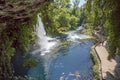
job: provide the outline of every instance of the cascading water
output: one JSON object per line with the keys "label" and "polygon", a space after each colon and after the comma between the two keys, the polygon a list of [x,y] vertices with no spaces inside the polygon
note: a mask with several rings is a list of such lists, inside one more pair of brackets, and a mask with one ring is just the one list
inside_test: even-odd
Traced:
{"label": "cascading water", "polygon": [[40,52],[41,52],[41,55],[46,55],[44,54],[51,52],[49,51],[57,45],[56,39],[46,36],[46,32],[44,28],[44,26],[41,19],[39,15],[38,16],[38,23],[36,25],[36,34],[38,37],[38,42],[37,40],[39,47],[40,45],[40,49],[35,50],[33,53]]}
{"label": "cascading water", "polygon": [[[38,59],[41,58],[43,62],[44,70],[44,74],[47,75],[49,70],[49,66],[52,59],[51,56],[52,58],[52,53],[51,52],[54,48],[58,46],[58,40],[54,38],[48,37],[46,34],[46,30],[45,32],[44,26],[42,22],[42,20],[40,16],[39,14],[37,18],[38,18],[38,21],[36,25],[35,26],[36,34],[38,38],[37,41],[37,45],[40,47],[36,49],[37,50],[32,51],[32,55],[38,58]],[[35,69],[31,69],[28,73],[28,75],[34,76],[34,78],[36,79],[34,80],[39,80],[39,79],[35,77],[36,75],[33,74],[34,70]],[[38,67],[39,69],[39,66]]]}
{"label": "cascading water", "polygon": [[68,41],[79,42],[84,39],[92,38],[90,37],[92,36],[81,34],[80,35],[80,30],[81,32],[84,28],[81,26],[79,27],[75,30],[66,32],[65,34],[69,35],[67,37],[67,39]]}
{"label": "cascading water", "polygon": [[[66,41],[71,41],[74,43],[71,43],[65,47],[63,48],[69,51],[65,52],[64,53],[60,47],[65,45],[58,43],[58,41],[57,39],[46,36],[46,32],[44,28],[44,26],[41,19],[39,15],[38,16],[38,22],[35,27],[36,29],[36,35],[38,36],[38,40],[37,43],[39,46],[39,48],[33,51],[32,54],[35,55],[37,54],[37,57],[43,58],[44,73],[46,76],[46,80],[78,80],[80,78],[81,78],[80,80],[88,80],[90,78],[92,79],[92,78],[88,76],[91,75],[92,77],[91,66],[92,68],[92,63],[89,52],[90,51],[90,47],[92,44],[92,42],[84,42],[87,44],[79,45],[79,43],[81,43],[83,39],[91,38],[90,36],[86,35],[80,34],[80,31],[84,29],[81,26],[76,29],[77,30],[69,31],[65,33],[67,37],[64,37]],[[41,72],[40,74],[39,71],[41,67],[37,66],[36,68],[29,70],[28,75],[33,77],[34,79],[35,80],[40,80],[36,75],[40,76]],[[55,55],[53,51],[53,50],[57,49],[58,49],[58,51],[56,50],[56,53]],[[67,54],[63,56],[62,57],[62,54]],[[38,70],[38,73],[35,73],[35,71],[37,72]],[[58,56],[60,56],[61,54],[61,57]],[[79,59],[79,63],[78,61]],[[87,76],[88,78],[86,78]],[[39,56],[38,55],[39,53]],[[85,78],[87,79],[84,79]]]}

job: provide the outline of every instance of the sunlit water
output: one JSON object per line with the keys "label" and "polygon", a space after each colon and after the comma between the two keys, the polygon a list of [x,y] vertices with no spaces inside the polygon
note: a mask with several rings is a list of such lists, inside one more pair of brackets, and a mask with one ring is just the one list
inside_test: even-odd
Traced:
{"label": "sunlit water", "polygon": [[90,57],[90,46],[93,44],[92,41],[86,41],[83,43],[74,43],[70,44],[67,46],[66,47],[64,50],[65,51],[61,51],[57,54],[61,54],[54,59],[52,61],[50,65],[49,74],[49,80],[93,80],[92,65],[93,65]]}
{"label": "sunlit water", "polygon": [[39,15],[38,16],[38,21],[36,25],[35,26],[36,30],[36,34],[38,37],[38,39],[37,44],[38,44],[40,48],[32,52],[32,54],[37,54],[35,53],[41,52],[40,56],[41,55],[45,55],[45,54],[50,52],[50,50],[56,46],[57,46],[57,43],[55,38],[53,38],[46,36],[46,32],[44,28],[44,26],[41,19]]}
{"label": "sunlit water", "polygon": [[80,32],[83,28],[82,27],[78,27],[76,30],[67,32],[65,34],[67,35],[66,39],[67,43],[69,41],[72,43],[68,44],[60,44],[60,40],[46,36],[46,34],[42,21],[38,14],[38,23],[36,25],[36,33],[38,37],[38,41],[39,49],[35,50],[31,52],[32,55],[37,57],[38,58],[42,59],[42,61],[39,65],[34,68],[30,69],[28,72],[28,77],[29,75],[32,79],[33,80],[93,80],[92,63],[92,61],[90,55],[90,48],[93,44],[93,41],[89,40],[83,40],[91,37],[87,35],[80,34]]}

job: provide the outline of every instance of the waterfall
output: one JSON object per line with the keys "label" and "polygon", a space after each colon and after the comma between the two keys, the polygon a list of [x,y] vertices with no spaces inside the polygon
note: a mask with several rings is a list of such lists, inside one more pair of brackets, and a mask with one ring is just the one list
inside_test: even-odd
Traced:
{"label": "waterfall", "polygon": [[39,14],[38,17],[38,21],[36,25],[35,26],[36,30],[36,34],[38,38],[38,39],[37,43],[40,48],[32,52],[35,53],[33,54],[40,52],[41,52],[41,54],[42,56],[46,54],[47,53],[48,53],[56,46],[57,42],[58,41],[54,38],[48,37],[46,34],[46,30],[45,32],[44,26],[42,22],[42,20]]}
{"label": "waterfall", "polygon": [[[42,22],[42,20],[39,14],[37,17],[38,18],[37,23],[35,26],[35,30],[37,37],[37,45],[39,46],[36,50],[32,51],[32,54],[38,58],[41,58],[43,62],[44,69],[44,73],[46,76],[45,75],[46,80],[49,80],[50,72],[49,73],[50,65],[53,59],[57,57],[57,56],[58,55],[53,53],[56,51],[57,54],[57,52],[57,48],[59,52],[60,45],[61,47],[63,45],[59,43],[60,40],[55,39],[57,38],[52,38],[46,35],[46,30],[45,32],[44,26]],[[66,34],[64,35],[68,36],[63,38],[65,38],[64,40],[76,42],[82,42],[79,40],[89,38],[91,37],[87,35],[80,34],[80,31],[84,29],[81,27],[79,27],[75,30],[66,32]],[[36,74],[32,74],[33,73],[34,71],[34,69],[32,70],[27,74],[31,74],[34,75],[32,76],[37,76]],[[36,67],[36,68],[38,71],[39,73],[39,67]],[[36,78],[35,80],[40,80]],[[58,46],[59,44],[59,47],[56,46]]]}
{"label": "waterfall", "polygon": [[[52,38],[46,35],[46,30],[45,32],[44,26],[42,22],[42,20],[39,14],[38,17],[38,21],[36,25],[35,24],[36,34],[38,38],[38,39],[37,43],[40,48],[34,51],[33,50],[33,54],[40,53],[38,52],[42,53],[40,55],[42,56],[46,54],[46,53],[50,53],[52,49],[53,49],[57,46],[58,46],[57,42],[58,42],[56,38]],[[81,26],[77,28],[76,29],[76,30],[69,31],[65,33],[67,35],[67,39],[68,41],[79,42],[83,39],[92,38],[90,36],[86,35],[80,34],[80,30],[81,32],[84,28]]]}

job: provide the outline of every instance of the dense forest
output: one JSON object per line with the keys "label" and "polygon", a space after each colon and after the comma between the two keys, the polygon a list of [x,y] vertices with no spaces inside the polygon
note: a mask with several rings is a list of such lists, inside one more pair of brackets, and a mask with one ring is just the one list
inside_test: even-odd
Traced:
{"label": "dense forest", "polygon": [[53,35],[56,34],[63,34],[65,32],[78,26],[78,22],[80,17],[81,12],[80,14],[79,0],[77,0],[75,1],[73,6],[71,6],[70,1],[70,0],[57,0],[51,3],[46,4],[41,6],[40,10],[42,19],[43,19],[44,24],[46,27],[47,32]]}
{"label": "dense forest", "polygon": [[[105,36],[106,37],[107,45],[107,49],[110,53],[108,59],[114,58],[116,55],[120,55],[120,27],[119,29],[120,23],[120,4],[119,6],[120,0],[86,0],[85,4],[81,6],[79,6],[80,0],[74,0],[72,5],[70,0],[38,0],[38,2],[35,0],[26,1],[28,0],[21,1],[13,0],[0,0],[0,80],[28,80],[28,78],[21,78],[23,77],[18,78],[14,76],[14,70],[13,65],[11,61],[13,57],[16,53],[20,52],[22,57],[25,57],[30,49],[31,45],[34,45],[36,40],[36,36],[34,30],[34,26],[32,25],[35,25],[37,21],[37,14],[40,13],[40,15],[44,24],[47,34],[47,35],[52,36],[59,36],[63,34],[67,31],[72,30],[79,26],[82,26],[87,30],[83,33],[90,35],[91,35],[93,30],[99,31],[101,35]],[[23,66],[26,67],[34,67],[34,65],[37,65],[37,60],[33,58],[30,58],[24,62]],[[9,8],[10,9],[12,10],[10,12]]]}
{"label": "dense forest", "polygon": [[[120,34],[119,25],[119,0],[115,1],[105,0],[90,0],[86,1],[86,2],[83,6],[79,7],[80,0],[75,0],[73,3],[75,4],[72,6],[71,7],[70,0],[57,0],[51,3],[47,4],[46,5],[45,7],[44,4],[41,8],[41,13],[44,23],[45,27],[46,25],[46,30],[52,34],[52,33],[54,34],[55,33],[60,34],[71,29],[73,29],[78,26],[82,25],[87,29],[86,33],[89,34],[93,31],[91,30],[99,30],[101,34],[107,37],[108,47],[108,49],[110,53],[110,58],[113,58],[117,53],[119,56],[120,51],[119,46],[120,46],[119,41],[120,43],[119,32]],[[48,14],[45,14],[46,13]]]}
{"label": "dense forest", "polygon": [[119,22],[120,24],[119,20],[120,22],[119,17],[120,17],[119,14],[120,13],[119,9],[120,7],[118,3],[120,2],[119,0],[114,1],[112,0],[113,1],[109,0],[88,0],[85,6],[86,16],[87,20],[86,18],[86,23],[90,25],[92,25],[92,29],[94,30],[95,29],[100,29],[103,35],[106,35],[108,44],[108,48],[110,55],[109,59],[110,58],[113,58],[117,53],[119,56],[120,51],[119,53],[120,49],[120,36],[119,38],[120,31],[119,24],[120,26]]}

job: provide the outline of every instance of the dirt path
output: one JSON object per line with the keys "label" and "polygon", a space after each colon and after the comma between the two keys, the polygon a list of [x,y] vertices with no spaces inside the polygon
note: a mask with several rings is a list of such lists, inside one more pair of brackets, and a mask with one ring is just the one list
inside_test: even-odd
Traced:
{"label": "dirt path", "polygon": [[106,79],[107,75],[107,72],[112,73],[110,74],[114,75],[114,71],[117,64],[117,62],[113,59],[112,58],[110,62],[108,59],[108,56],[109,54],[105,47],[101,45],[103,44],[101,43],[99,44],[95,47],[95,49],[96,51],[99,57],[100,57],[102,69],[102,73],[103,79]]}

